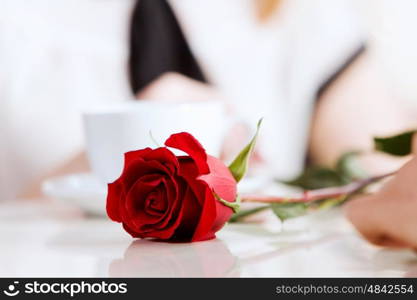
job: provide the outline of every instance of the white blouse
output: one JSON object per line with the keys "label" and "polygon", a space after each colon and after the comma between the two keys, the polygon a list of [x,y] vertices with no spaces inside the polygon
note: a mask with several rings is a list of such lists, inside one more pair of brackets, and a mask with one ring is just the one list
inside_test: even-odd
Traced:
{"label": "white blouse", "polygon": [[258,148],[262,157],[266,162],[271,175],[286,179],[296,176],[304,167],[309,128],[314,102],[319,87],[345,64],[348,59],[363,45],[365,38],[351,1],[341,0],[292,0],[284,1],[279,9],[267,24],[259,24],[254,13],[254,0],[216,0],[206,1],[184,0],[170,0],[192,50],[209,81],[215,84],[231,103],[240,118],[246,121],[248,125],[254,126],[259,118],[264,117]]}

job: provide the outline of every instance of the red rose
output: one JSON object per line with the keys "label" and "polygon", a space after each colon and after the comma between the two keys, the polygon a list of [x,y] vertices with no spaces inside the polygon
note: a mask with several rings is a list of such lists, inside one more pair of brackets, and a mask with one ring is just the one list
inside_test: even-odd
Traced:
{"label": "red rose", "polygon": [[117,180],[108,185],[107,208],[107,214],[112,220],[123,223],[123,227],[132,237],[147,238],[156,238],[166,240],[199,241],[215,238],[215,233],[223,227],[233,213],[233,209],[222,203],[222,199],[228,202],[235,202],[237,194],[236,187],[236,181],[227,167],[218,159],[207,154],[199,142],[190,134],[184,132],[171,135],[165,143],[167,147],[176,148],[185,152],[189,156],[175,156],[166,146],[155,149],[148,148],[126,153],[123,172]]}

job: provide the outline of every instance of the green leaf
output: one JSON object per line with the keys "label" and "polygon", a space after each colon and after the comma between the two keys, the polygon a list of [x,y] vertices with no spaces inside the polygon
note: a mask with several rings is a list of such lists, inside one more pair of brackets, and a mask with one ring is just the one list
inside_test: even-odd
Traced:
{"label": "green leaf", "polygon": [[344,154],[339,158],[334,168],[325,167],[317,165],[315,166],[310,166],[305,169],[301,175],[289,181],[282,181],[283,183],[303,188],[304,189],[317,189],[338,186],[344,185],[361,178],[365,178],[367,175],[365,171],[361,167],[357,159],[359,152],[352,151]]}
{"label": "green leaf", "polygon": [[299,187],[310,190],[312,189],[316,189],[329,187],[338,186],[342,185],[346,183],[343,177],[336,171],[332,169],[319,166],[313,166],[307,168],[301,175],[294,179],[289,181],[283,181],[283,183]]}
{"label": "green leaf", "polygon": [[261,206],[250,209],[242,210],[240,210],[234,214],[232,216],[229,220],[229,222],[238,222],[242,219],[253,214],[263,211],[270,208],[269,204],[264,206]]}
{"label": "green leaf", "polygon": [[375,150],[383,152],[393,155],[398,156],[403,156],[411,154],[412,150],[412,140],[413,136],[417,131],[413,130],[411,131],[405,132],[401,134],[389,137],[381,138],[376,136],[374,139]]}
{"label": "green leaf", "polygon": [[298,217],[306,214],[308,210],[309,206],[308,204],[304,203],[274,203],[270,205],[272,210],[277,217],[282,221],[284,221],[288,219]]}
{"label": "green leaf", "polygon": [[357,158],[361,153],[357,151],[351,151],[353,152],[348,152],[342,155],[339,159],[336,165],[336,170],[340,175],[346,179],[347,183],[351,181],[367,177],[368,175],[366,171],[362,168]]}
{"label": "green leaf", "polygon": [[240,208],[240,204],[241,200],[240,196],[238,195],[235,201],[236,202],[230,202],[223,199],[215,193],[214,194],[215,198],[224,205],[231,208],[235,214],[236,213],[238,212]]}
{"label": "green leaf", "polygon": [[236,181],[239,182],[245,175],[248,169],[249,160],[250,156],[254,149],[259,132],[262,121],[262,118],[258,121],[256,133],[250,142],[238,155],[228,167]]}

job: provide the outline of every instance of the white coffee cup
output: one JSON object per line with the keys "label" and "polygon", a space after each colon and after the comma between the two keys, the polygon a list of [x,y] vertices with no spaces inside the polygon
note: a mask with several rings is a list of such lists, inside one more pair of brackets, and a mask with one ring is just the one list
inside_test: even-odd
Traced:
{"label": "white coffee cup", "polygon": [[142,100],[124,104],[98,108],[87,111],[83,114],[84,127],[86,140],[87,154],[93,173],[102,181],[106,183],[114,181],[122,172],[124,153],[130,151],[148,147],[157,148],[156,141],[162,146],[167,138],[172,134],[184,131],[189,132],[197,138],[209,154],[219,156],[225,133],[229,126],[224,103],[220,101],[187,101],[174,103]]}

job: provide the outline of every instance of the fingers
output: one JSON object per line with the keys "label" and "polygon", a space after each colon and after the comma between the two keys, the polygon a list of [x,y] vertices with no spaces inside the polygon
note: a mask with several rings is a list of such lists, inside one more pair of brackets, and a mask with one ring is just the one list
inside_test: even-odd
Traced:
{"label": "fingers", "polygon": [[383,204],[375,196],[371,195],[372,196],[365,196],[354,199],[346,205],[345,212],[347,217],[361,235],[370,242],[375,245],[380,246],[397,248],[408,247],[407,243],[405,243],[392,236],[386,229],[388,219],[383,210],[380,209]]}
{"label": "fingers", "polygon": [[[346,216],[355,227],[358,232],[366,239],[373,244],[379,246],[395,248],[408,248],[417,249],[417,242],[415,238],[414,228],[414,224],[411,218],[415,219],[415,212],[414,217],[401,210],[396,210],[393,202],[388,199],[386,194],[382,194],[378,194],[367,196],[363,196],[355,199],[346,205],[345,210]],[[400,207],[402,203],[395,203]]]}
{"label": "fingers", "polygon": [[371,196],[363,196],[355,199],[348,203],[345,208],[345,213],[349,221],[354,225],[356,229],[361,235],[372,243],[379,244],[382,239],[383,234],[380,229],[377,225],[375,221],[375,216],[370,216],[373,214],[371,205],[373,197]]}

